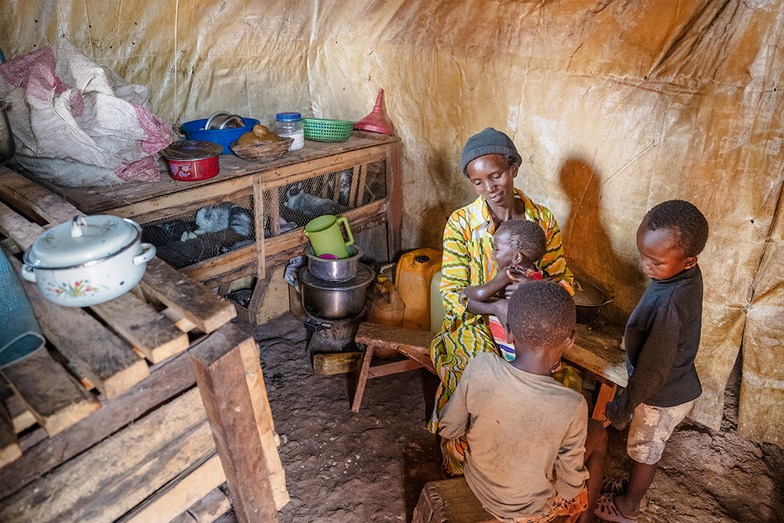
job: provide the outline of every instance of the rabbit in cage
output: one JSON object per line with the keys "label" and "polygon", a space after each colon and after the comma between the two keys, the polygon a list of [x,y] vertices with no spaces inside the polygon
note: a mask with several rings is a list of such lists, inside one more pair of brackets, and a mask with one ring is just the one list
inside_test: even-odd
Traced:
{"label": "rabbit in cage", "polygon": [[235,205],[229,202],[225,202],[217,205],[207,205],[201,208],[197,211],[196,218],[197,233],[219,232],[228,228],[231,209]]}
{"label": "rabbit in cage", "polygon": [[240,206],[235,206],[231,208],[229,216],[229,228],[236,233],[248,237],[253,236],[253,217],[251,211]]}
{"label": "rabbit in cage", "polygon": [[229,229],[243,236],[253,236],[253,217],[251,211],[230,202],[224,202],[217,205],[208,205],[201,208],[197,211],[196,218],[196,223],[197,229],[194,233],[199,234],[211,232],[218,232]]}
{"label": "rabbit in cage", "polygon": [[307,215],[318,216],[327,214],[338,214],[343,211],[342,207],[329,199],[319,197],[306,192],[301,182],[297,182],[290,187],[287,192],[287,198],[284,204],[285,207],[302,213]]}

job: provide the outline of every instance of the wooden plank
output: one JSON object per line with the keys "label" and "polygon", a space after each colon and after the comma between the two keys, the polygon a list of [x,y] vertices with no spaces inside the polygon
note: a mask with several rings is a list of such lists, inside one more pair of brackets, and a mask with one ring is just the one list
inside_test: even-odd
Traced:
{"label": "wooden plank", "polygon": [[53,225],[71,220],[74,216],[84,214],[61,197],[40,185],[5,167],[0,166],[0,198],[30,215],[42,218]]}
{"label": "wooden plank", "polygon": [[77,423],[53,437],[44,440],[26,450],[21,459],[7,467],[0,469],[0,500],[22,488],[38,477],[96,444],[149,411],[185,390],[194,386],[195,380],[188,353],[182,353],[155,368],[148,378],[144,380],[131,390],[105,405],[87,419]]}
{"label": "wooden plank", "polygon": [[4,377],[0,373],[0,401],[4,406],[10,417],[15,433],[18,434],[26,429],[31,427],[37,423],[36,419],[24,404],[20,397],[14,392]]}
{"label": "wooden plank", "polygon": [[589,329],[586,325],[577,324],[577,333],[574,345],[564,352],[564,358],[596,375],[605,382],[613,383],[623,387],[627,386],[628,378],[625,361],[625,352],[620,349],[620,333],[605,333]]}
{"label": "wooden plank", "polygon": [[[259,180],[255,177],[253,187],[254,191],[253,196],[254,220],[255,234],[256,240],[254,243],[256,258],[256,278],[263,278],[265,274],[265,239],[264,218],[265,214],[264,195],[264,189]],[[278,192],[273,190],[275,198],[273,205],[279,214],[277,199]],[[279,227],[279,223],[276,217],[275,226]],[[273,225],[271,221],[270,228],[272,230]],[[274,219],[271,215],[270,220]]]}
{"label": "wooden plank", "polygon": [[315,354],[313,358],[314,373],[324,376],[328,376],[353,372],[355,371],[360,363],[362,356],[362,352],[325,353]]}
{"label": "wooden plank", "polygon": [[359,168],[359,181],[357,190],[356,199],[353,206],[361,206],[364,200],[366,189],[367,165],[360,165]]}
{"label": "wooden plank", "polygon": [[5,401],[5,405],[13,422],[14,431],[18,434],[36,424],[37,422],[32,412],[28,410],[21,398],[17,394],[13,394]]}
{"label": "wooden plank", "polygon": [[142,201],[110,210],[111,214],[135,220],[141,223],[145,223],[181,215],[185,213],[195,213],[201,206],[248,197],[252,180],[248,178],[236,178],[207,186],[179,192]]}
{"label": "wooden plank", "polygon": [[359,165],[355,165],[353,168],[349,193],[348,204],[352,208],[356,206],[356,201],[357,189],[359,181],[360,176],[360,172],[363,166]]}
{"label": "wooden plank", "polygon": [[174,323],[177,328],[183,332],[189,332],[195,329],[197,327],[187,319],[178,311],[170,308],[166,308],[161,311],[161,314],[171,322]]}
{"label": "wooden plank", "polygon": [[4,404],[0,401],[0,467],[3,467],[21,457],[22,452],[14,430],[13,421]]}
{"label": "wooden plank", "polygon": [[196,463],[153,494],[154,495],[138,507],[118,520],[117,523],[167,523],[226,481],[218,454],[214,453],[204,459]]}
{"label": "wooden plank", "polygon": [[37,238],[44,230],[40,225],[31,222],[21,216],[5,204],[0,201],[0,230],[18,246],[20,250],[24,250],[31,246]]}
{"label": "wooden plank", "polygon": [[180,473],[192,463],[214,449],[212,437],[197,390],[192,389],[54,470],[10,497],[0,501],[0,521],[34,521],[38,523],[73,521],[84,523],[113,521],[141,502]]}
{"label": "wooden plank", "polygon": [[383,147],[371,147],[335,154],[325,157],[301,162],[263,171],[257,174],[266,188],[275,187],[292,183],[357,166],[384,159],[385,152]]}
{"label": "wooden plank", "polygon": [[406,359],[404,360],[379,365],[371,366],[368,373],[368,379],[381,377],[393,374],[415,370],[424,366],[418,362],[413,360]]}
{"label": "wooden plank", "polygon": [[368,133],[353,133],[347,142],[331,143],[310,142],[302,149],[289,152],[278,160],[259,162],[249,162],[230,155],[220,157],[221,173],[219,177],[197,182],[177,182],[169,178],[166,165],[161,164],[161,181],[153,183],[142,182],[120,184],[108,187],[71,188],[53,185],[49,182],[35,178],[35,182],[45,186],[70,202],[87,214],[106,212],[139,202],[164,195],[191,190],[200,191],[211,185],[235,178],[243,177],[281,168],[293,164],[302,164],[349,151],[397,142],[397,138],[389,137],[372,136]]}
{"label": "wooden plank", "polygon": [[187,334],[181,330],[149,304],[132,293],[128,293],[108,302],[91,307],[103,320],[153,363],[158,363],[188,348],[189,342]]}
{"label": "wooden plank", "polygon": [[57,434],[100,408],[100,403],[82,388],[75,379],[68,374],[63,367],[54,361],[45,348],[42,347],[23,359],[5,367],[0,371],[9,383],[13,390],[20,396],[27,407],[50,436]]}
{"label": "wooden plank", "polygon": [[[195,281],[205,281],[219,274],[245,272],[237,276],[235,280],[245,275],[255,275],[258,259],[258,241],[252,244],[226,253],[222,255],[206,259],[202,261],[179,270]],[[242,270],[247,268],[247,271]]]}
{"label": "wooden plank", "polygon": [[220,488],[216,488],[209,493],[203,498],[196,502],[183,513],[171,520],[171,523],[212,523],[231,509],[231,503],[227,496],[222,492]]}
{"label": "wooden plank", "polygon": [[[149,375],[148,364],[133,353],[129,345],[80,308],[72,307],[63,307],[46,300],[39,291],[36,284],[22,280],[22,284],[44,335],[69,361],[78,371],[80,375],[86,377],[109,399],[116,397]],[[19,269],[22,265],[15,259],[11,259],[12,265]]]}
{"label": "wooden plank", "polygon": [[359,327],[355,339],[356,343],[373,344],[377,347],[381,347],[393,350],[398,350],[399,345],[404,345],[412,348],[419,347],[429,347],[434,335],[430,331],[410,329],[400,327],[378,324],[367,322],[362,322]]}
{"label": "wooden plank", "polygon": [[388,256],[388,260],[394,260],[402,248],[402,232],[403,192],[402,186],[403,182],[401,159],[401,147],[399,142],[395,142],[390,144],[385,148],[386,156],[386,176],[388,208],[387,234]]}
{"label": "wooden plank", "polygon": [[210,333],[231,320],[236,316],[236,310],[230,302],[214,294],[206,287],[183,275],[158,258],[154,258],[149,263],[140,284],[145,294],[151,296],[180,313],[195,325],[203,332]]}
{"label": "wooden plank", "polygon": [[190,351],[196,377],[208,417],[215,435],[216,444],[234,499],[235,512],[240,522],[277,521],[277,510],[289,502],[284,483],[273,491],[270,474],[283,471],[272,436],[274,427],[265,389],[256,343],[232,324],[228,324]]}

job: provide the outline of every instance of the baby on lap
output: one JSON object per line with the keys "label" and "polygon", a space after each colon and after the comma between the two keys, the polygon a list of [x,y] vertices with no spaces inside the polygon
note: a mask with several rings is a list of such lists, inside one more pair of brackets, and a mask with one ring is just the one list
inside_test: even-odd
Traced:
{"label": "baby on lap", "polygon": [[[484,285],[465,287],[460,294],[460,301],[466,305],[470,299],[484,302],[504,298],[504,291],[510,284],[528,280],[542,280],[542,273],[536,265],[546,251],[546,240],[544,232],[539,224],[523,219],[511,219],[500,224],[494,235],[493,259],[498,267],[497,275]],[[514,360],[514,345],[508,341],[502,322],[494,316],[489,316],[489,325],[491,333],[502,354],[507,361]]]}

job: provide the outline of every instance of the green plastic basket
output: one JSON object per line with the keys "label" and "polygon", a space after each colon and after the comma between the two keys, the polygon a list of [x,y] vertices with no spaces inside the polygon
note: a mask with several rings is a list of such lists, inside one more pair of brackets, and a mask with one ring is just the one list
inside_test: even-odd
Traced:
{"label": "green plastic basket", "polygon": [[302,118],[305,140],[325,142],[339,142],[346,141],[350,135],[354,125],[351,121],[313,118]]}

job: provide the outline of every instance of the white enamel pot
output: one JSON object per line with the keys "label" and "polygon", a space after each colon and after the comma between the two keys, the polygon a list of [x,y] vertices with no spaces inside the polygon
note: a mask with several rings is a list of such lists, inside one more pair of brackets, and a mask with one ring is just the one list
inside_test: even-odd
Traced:
{"label": "white enamel pot", "polygon": [[108,215],[76,216],[72,221],[55,226],[42,234],[24,254],[21,275],[24,279],[35,283],[43,296],[50,301],[63,306],[82,307],[94,305],[114,299],[131,290],[142,278],[147,264],[155,255],[155,247],[151,244],[141,242],[142,229],[138,224],[130,220]]}

